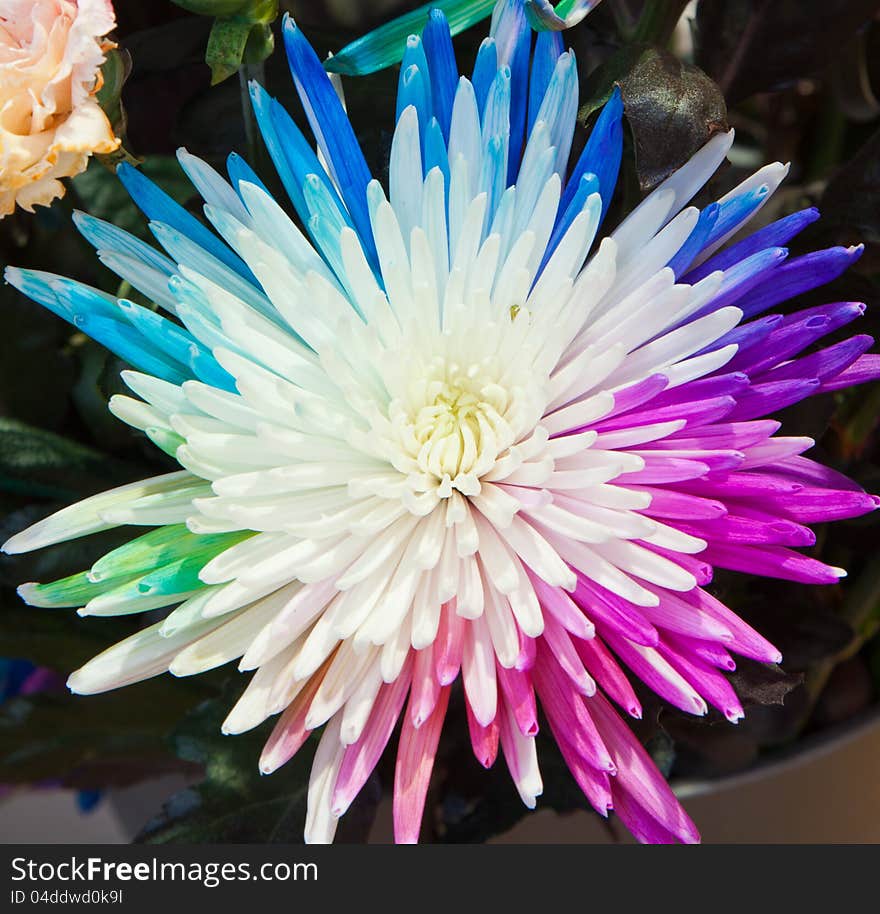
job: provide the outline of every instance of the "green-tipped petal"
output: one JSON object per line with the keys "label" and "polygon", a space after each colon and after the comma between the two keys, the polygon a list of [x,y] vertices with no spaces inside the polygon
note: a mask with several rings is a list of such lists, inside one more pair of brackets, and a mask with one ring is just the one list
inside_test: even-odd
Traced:
{"label": "green-tipped petal", "polygon": [[138,576],[176,561],[196,555],[205,563],[228,548],[252,536],[252,531],[240,531],[232,533],[200,535],[192,533],[182,524],[161,527],[131,541],[109,552],[94,564],[88,574],[91,582],[98,582],[108,578],[116,578],[126,574],[130,577]]}
{"label": "green-tipped petal", "polygon": [[27,583],[19,586],[18,594],[28,605],[45,608],[80,607],[104,593],[118,587],[120,583],[131,579],[132,575],[124,576],[117,575],[98,583],[93,582],[84,571],[53,582],[43,584],[37,583]]}
{"label": "green-tipped petal", "polygon": [[183,437],[173,431],[159,427],[149,427],[145,429],[145,434],[154,444],[171,457],[176,457],[177,449],[186,442]]}
{"label": "green-tipped petal", "polygon": [[446,16],[452,35],[457,34],[490,15],[495,5],[495,0],[434,0],[381,26],[351,43],[325,62],[326,69],[339,74],[355,76],[369,74],[401,62],[406,46],[407,39],[411,34],[420,33],[426,24],[430,10],[440,9]]}

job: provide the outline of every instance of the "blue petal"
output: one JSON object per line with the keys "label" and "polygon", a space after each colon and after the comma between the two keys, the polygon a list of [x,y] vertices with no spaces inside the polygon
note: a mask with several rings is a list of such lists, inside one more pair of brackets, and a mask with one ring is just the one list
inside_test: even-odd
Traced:
{"label": "blue petal", "polygon": [[532,63],[529,90],[528,119],[527,133],[531,134],[539,110],[558,59],[564,51],[564,47],[561,35],[554,31],[543,31],[538,33]]}
{"label": "blue petal", "polygon": [[755,287],[774,275],[780,266],[788,256],[788,249],[780,247],[776,247],[760,251],[725,271],[719,290],[711,301],[687,320],[692,320],[717,310],[722,307],[735,304],[739,307],[741,299]]}
{"label": "blue petal", "polygon": [[127,163],[121,163],[117,169],[117,174],[135,203],[149,220],[166,223],[188,237],[250,283],[256,284],[256,280],[243,261],[198,220],[188,212],[142,173]]}
{"label": "blue petal", "polygon": [[396,122],[408,107],[413,107],[416,112],[420,130],[420,135],[424,136],[428,123],[432,116],[432,108],[429,94],[430,88],[425,72],[415,65],[411,65],[400,71],[398,84]]}
{"label": "blue petal", "polygon": [[766,199],[770,188],[765,184],[736,196],[731,199],[719,204],[721,208],[717,221],[706,242],[707,248],[734,231],[751,217]]}
{"label": "blue petal", "polygon": [[495,41],[498,67],[509,66],[511,73],[510,134],[508,183],[514,183],[522,149],[528,94],[528,75],[532,33],[525,16],[521,0],[499,0],[493,13],[489,36]]}
{"label": "blue petal", "polygon": [[221,367],[212,354],[199,343],[187,330],[151,311],[127,300],[121,300],[119,304],[120,309],[133,326],[137,330],[157,349],[163,352],[171,359],[189,368],[193,375],[203,382],[222,389],[235,391],[234,379]]}
{"label": "blue petal", "polygon": [[599,181],[599,191],[603,201],[602,218],[605,216],[616,186],[622,156],[623,142],[622,116],[623,104],[619,88],[615,87],[613,93],[601,111],[580,157],[563,192],[560,209],[565,211],[576,192],[582,175],[588,173],[594,173]]}
{"label": "blue petal", "polygon": [[78,328],[114,353],[121,359],[139,370],[175,384],[180,384],[189,379],[189,374],[184,367],[148,345],[145,337],[127,323],[87,314],[78,314],[75,319],[75,323]]}
{"label": "blue petal", "polygon": [[482,128],[483,155],[480,188],[488,194],[485,226],[491,225],[495,212],[506,187],[509,157],[511,80],[510,69],[506,66],[498,70],[486,103]]}
{"label": "blue petal", "polygon": [[703,209],[693,230],[680,249],[670,260],[667,265],[678,279],[681,275],[690,265],[699,253],[709,244],[713,233],[717,226],[722,210],[722,204],[714,203]]}
{"label": "blue petal", "polygon": [[278,321],[278,316],[261,289],[243,281],[240,277],[197,245],[189,238],[168,225],[158,222],[151,222],[149,228],[161,245],[174,257],[177,262],[195,271],[216,285],[234,295],[271,320]]}
{"label": "blue petal", "polygon": [[[272,114],[274,100],[256,81],[249,81],[249,89],[252,105],[263,140],[284,187],[297,213],[302,219],[306,219],[306,209],[301,188],[301,180],[288,159],[287,151],[278,134]],[[290,149],[293,163],[297,161],[296,154],[297,142],[294,148]],[[310,153],[311,149],[302,139]],[[298,128],[293,127],[298,133]],[[288,136],[288,142],[292,137]]]}
{"label": "blue petal", "polygon": [[128,321],[149,343],[154,350],[162,353],[172,361],[184,364],[188,361],[190,347],[197,344],[196,340],[183,328],[149,309],[125,299],[119,299],[119,308],[122,314]]}
{"label": "blue petal", "polygon": [[370,172],[345,110],[327,74],[311,46],[291,17],[286,14],[283,24],[283,34],[289,63],[296,87],[315,137],[328,163],[331,173],[351,215],[354,225],[369,256],[376,257],[365,190],[371,179]]}
{"label": "blue petal", "polygon": [[439,167],[443,175],[447,198],[450,179],[450,171],[447,147],[439,120],[435,116],[428,124],[424,142],[424,171],[426,176],[435,167]]}
{"label": "blue petal", "polygon": [[[589,196],[599,191],[599,184],[598,179],[595,175],[590,173],[582,176],[578,189],[567,209],[559,218],[555,226],[537,274],[537,280],[555,250],[574,220],[582,210]],[[541,34],[556,34],[551,32]]]}
{"label": "blue petal", "polygon": [[428,122],[433,115],[433,108],[430,73],[425,51],[420,36],[413,35],[408,38],[399,76],[396,112],[396,121],[408,105],[414,105],[418,114],[420,131],[423,136]]}
{"label": "blue petal", "polygon": [[232,152],[227,159],[227,172],[232,185],[240,195],[239,186],[241,182],[251,183],[259,187],[269,196],[269,191],[247,162],[238,153]]}
{"label": "blue petal", "polygon": [[441,10],[435,9],[430,12],[428,22],[421,35],[428,64],[434,110],[445,139],[448,143],[453,103],[459,79],[459,74],[448,21]]}
{"label": "blue petal", "polygon": [[487,98],[498,69],[498,60],[494,40],[486,37],[481,44],[477,55],[471,80],[476,98],[479,113],[482,118]]}

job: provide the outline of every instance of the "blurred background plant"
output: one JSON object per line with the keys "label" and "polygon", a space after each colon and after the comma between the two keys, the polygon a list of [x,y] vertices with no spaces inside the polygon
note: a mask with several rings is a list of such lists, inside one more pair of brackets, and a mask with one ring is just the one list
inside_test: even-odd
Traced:
{"label": "blurred background plant", "polygon": [[[866,243],[866,255],[836,283],[788,303],[791,309],[838,300],[862,300],[870,306],[859,331],[880,336],[880,7],[876,0],[606,0],[564,35],[578,53],[584,126],[617,82],[624,93],[627,133],[622,179],[612,205],[618,218],[726,123],[738,129],[732,155],[698,203],[713,200],[766,161],[790,161],[791,175],[759,217],[765,223],[814,203],[823,215],[796,243],[796,253],[834,244]],[[70,210],[82,207],[146,238],[146,227],[111,170],[120,156],[139,160],[142,168],[181,204],[195,206],[194,195],[173,154],[180,145],[220,167],[231,149],[244,152],[279,199],[284,199],[255,131],[242,86],[256,75],[303,123],[283,54],[271,52],[281,10],[292,12],[322,54],[335,53],[369,30],[419,6],[410,0],[115,0],[118,48],[107,57],[99,100],[123,146],[68,183],[68,195],[34,214],[18,211],[0,222],[0,260],[65,273],[119,295],[134,294],[101,266],[71,225]],[[128,785],[164,772],[181,772],[196,785],[158,811],[142,836],[151,841],[299,841],[305,785],[305,753],[272,778],[259,778],[255,761],[264,731],[227,740],[218,731],[230,694],[244,688],[244,678],[228,667],[195,679],[160,678],[108,695],[83,699],[52,689],[16,689],[0,694],[0,783],[22,789],[49,781],[87,792]],[[643,693],[646,712],[639,734],[671,777],[713,777],[745,769],[821,730],[876,711],[880,687],[880,576],[877,518],[871,516],[818,531],[822,560],[850,569],[841,586],[820,588],[717,574],[717,592],[782,649],[785,670],[742,661],[731,679],[748,706],[746,720],[734,728],[717,715],[689,719]],[[106,411],[108,397],[121,389],[117,359],[6,285],[0,295],[6,330],[0,345],[0,539],[73,499],[170,467],[170,460]],[[54,579],[82,567],[130,532],[124,530],[20,557],[0,557],[0,655],[49,668],[62,676],[139,624],[129,619],[82,620],[69,611],[29,610],[14,593],[21,581]],[[506,830],[525,813],[506,778],[482,771],[469,757],[463,707],[452,705],[462,725],[445,727],[425,829],[428,840],[477,841]],[[880,388],[873,386],[826,396],[785,412],[786,433],[815,437],[820,459],[880,492]],[[367,76],[344,79],[349,111],[372,169],[382,179],[390,145],[398,67],[392,65]],[[542,804],[566,811],[585,806],[549,740],[541,748],[546,788]],[[345,822],[343,841],[364,838],[389,771],[381,769]],[[460,61],[473,60],[485,26],[457,38]]]}

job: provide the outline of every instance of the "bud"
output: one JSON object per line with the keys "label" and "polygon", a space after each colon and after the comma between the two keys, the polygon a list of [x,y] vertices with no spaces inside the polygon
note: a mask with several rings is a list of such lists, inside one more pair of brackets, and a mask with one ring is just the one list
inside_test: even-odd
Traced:
{"label": "bud", "polygon": [[236,72],[243,63],[254,64],[265,60],[271,53],[274,47],[274,38],[270,27],[278,14],[278,0],[172,0],[179,6],[191,12],[215,17],[206,52],[206,61],[212,72],[212,84],[217,84]]}

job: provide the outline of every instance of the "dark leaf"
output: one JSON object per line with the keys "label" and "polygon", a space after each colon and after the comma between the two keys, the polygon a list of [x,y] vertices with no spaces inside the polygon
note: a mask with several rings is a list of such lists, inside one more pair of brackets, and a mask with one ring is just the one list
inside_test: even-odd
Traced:
{"label": "dark leaf", "polygon": [[13,493],[42,497],[67,499],[121,482],[129,473],[125,466],[91,449],[50,432],[30,427],[16,420],[0,418],[0,490]]}
{"label": "dark leaf", "polygon": [[623,49],[589,77],[585,90],[586,103],[580,111],[579,119],[583,122],[608,99],[615,84],[620,85],[626,118],[634,139],[637,177],[642,192],[652,189],[683,164],[716,132],[727,129],[726,107],[719,89],[706,74],[694,66],[682,62],[665,49],[637,45]]}
{"label": "dark leaf", "polygon": [[753,705],[784,704],[786,696],[803,681],[803,675],[786,673],[780,666],[770,663],[761,663],[743,658],[737,658],[737,670],[729,676],[730,681],[744,707]]}
{"label": "dark leaf", "polygon": [[261,776],[258,767],[258,759],[270,725],[265,725],[247,734],[225,737],[219,729],[234,699],[225,696],[204,703],[187,716],[174,731],[172,743],[179,758],[204,767],[204,780],[196,786],[175,795],[145,827],[137,840],[146,843],[301,843],[309,772],[313,748],[308,744],[286,765],[269,777]]}
{"label": "dark leaf", "polygon": [[242,19],[216,19],[210,34],[205,59],[212,72],[212,85],[216,85],[236,73],[245,60],[252,64],[260,62],[270,55],[274,47],[274,39],[271,27],[265,24],[255,23]]}

